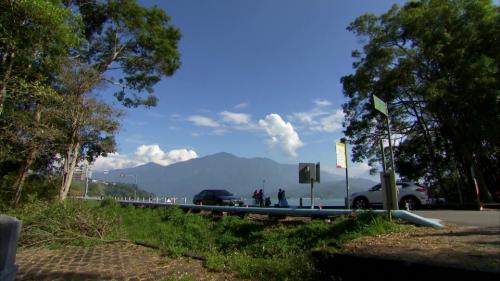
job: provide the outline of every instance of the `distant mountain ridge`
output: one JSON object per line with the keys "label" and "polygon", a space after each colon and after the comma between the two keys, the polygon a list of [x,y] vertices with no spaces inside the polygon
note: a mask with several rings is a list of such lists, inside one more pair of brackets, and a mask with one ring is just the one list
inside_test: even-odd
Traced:
{"label": "distant mountain ridge", "polygon": [[[151,163],[131,168],[111,170],[106,174],[99,172],[94,172],[94,179],[116,182],[134,183],[134,177],[120,177],[121,174],[133,175],[137,176],[138,185],[142,189],[160,196],[191,197],[203,189],[212,188],[223,188],[241,196],[249,197],[255,189],[260,189],[264,186],[264,190],[267,196],[275,197],[279,188],[287,189],[287,197],[293,197],[307,196],[309,189],[308,185],[298,184],[298,165],[286,164],[281,164],[267,158],[243,158],[224,152],[180,162],[167,166]],[[324,198],[345,197],[345,181],[343,177],[322,171],[321,176],[322,183],[315,185],[315,194]],[[376,183],[366,179],[354,178],[350,180],[351,192],[365,190]]]}

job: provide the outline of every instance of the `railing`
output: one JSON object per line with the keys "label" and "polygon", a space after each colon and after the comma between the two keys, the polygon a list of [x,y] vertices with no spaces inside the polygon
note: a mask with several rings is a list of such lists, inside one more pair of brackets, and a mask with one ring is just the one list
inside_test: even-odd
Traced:
{"label": "railing", "polygon": [[[244,214],[248,213],[270,215],[309,217],[326,217],[350,214],[357,212],[363,212],[363,210],[339,209],[313,209],[296,207],[288,208],[261,207],[245,206],[246,207],[228,206],[200,205],[187,204],[187,198],[182,198],[185,204],[179,204],[177,199],[167,203],[169,197],[144,198],[137,200],[130,198],[126,198],[114,197],[116,201],[124,205],[146,206],[155,207],[171,207],[175,206],[184,209],[198,211],[227,212],[227,213]],[[419,216],[407,211],[401,210],[391,210],[392,217],[408,221],[417,225],[440,228],[444,226],[439,221]],[[385,210],[372,210],[371,212],[381,215],[386,215],[389,213]],[[81,199],[92,200],[103,200],[99,197],[95,198],[86,197]]]}

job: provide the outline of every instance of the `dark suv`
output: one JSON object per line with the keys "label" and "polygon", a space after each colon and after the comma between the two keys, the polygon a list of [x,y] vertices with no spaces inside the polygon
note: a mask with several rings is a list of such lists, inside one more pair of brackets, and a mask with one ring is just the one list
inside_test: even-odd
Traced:
{"label": "dark suv", "polygon": [[220,189],[206,189],[197,194],[193,198],[193,204],[200,205],[217,205],[238,206],[242,206],[243,202],[240,198],[235,196],[231,193],[226,190]]}

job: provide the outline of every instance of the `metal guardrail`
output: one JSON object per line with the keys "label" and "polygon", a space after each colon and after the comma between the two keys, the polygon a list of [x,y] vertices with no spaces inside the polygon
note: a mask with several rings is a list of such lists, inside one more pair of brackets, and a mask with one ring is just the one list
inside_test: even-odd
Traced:
{"label": "metal guardrail", "polygon": [[[263,207],[257,207],[243,206],[245,207],[229,206],[199,205],[189,204],[177,204],[174,202],[167,202],[168,200],[160,198],[143,198],[143,200],[135,200],[128,198],[113,198],[118,202],[124,205],[131,205],[157,207],[177,207],[184,209],[198,211],[208,211],[223,212],[239,214],[249,214],[247,213],[269,215],[307,217],[325,217],[349,214],[360,212],[364,212],[363,210],[341,209],[320,209],[298,208],[285,208]],[[429,227],[442,228],[443,226],[438,220],[426,218],[412,213],[408,211],[400,210],[395,210],[391,211],[392,218],[393,217],[408,221],[417,225]],[[385,210],[372,210],[370,211],[380,215],[386,215],[389,213]],[[97,197],[92,198],[88,197],[82,199],[91,200],[101,200],[101,198]]]}

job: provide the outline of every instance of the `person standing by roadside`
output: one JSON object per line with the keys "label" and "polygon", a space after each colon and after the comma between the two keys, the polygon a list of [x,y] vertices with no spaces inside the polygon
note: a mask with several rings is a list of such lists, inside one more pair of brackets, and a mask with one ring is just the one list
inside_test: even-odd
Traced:
{"label": "person standing by roadside", "polygon": [[285,190],[280,189],[281,191],[281,196],[278,197],[280,197],[279,206],[282,207],[288,207],[288,203],[285,195]]}
{"label": "person standing by roadside", "polygon": [[257,189],[256,189],[253,194],[252,197],[254,200],[254,204],[257,205],[259,204],[258,197],[258,193]]}
{"label": "person standing by roadside", "polygon": [[258,204],[261,208],[262,207],[264,202],[263,199],[264,201],[264,196],[263,191],[261,188],[258,193],[258,197],[257,195],[258,200]]}
{"label": "person standing by roadside", "polygon": [[278,192],[278,206],[281,207],[282,205],[281,206],[282,202],[282,189],[280,188]]}

